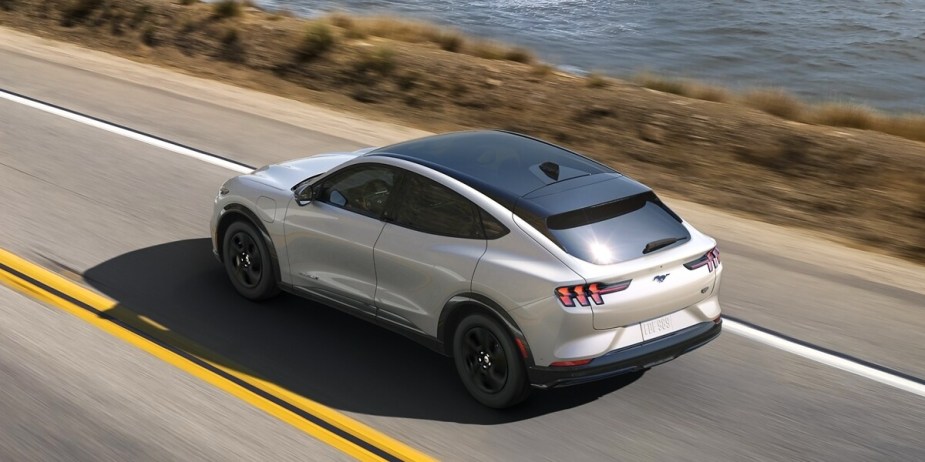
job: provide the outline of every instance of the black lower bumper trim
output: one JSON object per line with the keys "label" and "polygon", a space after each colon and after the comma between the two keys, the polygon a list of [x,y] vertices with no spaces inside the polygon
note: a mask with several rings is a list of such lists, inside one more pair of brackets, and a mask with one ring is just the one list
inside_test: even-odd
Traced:
{"label": "black lower bumper trim", "polygon": [[709,342],[721,333],[721,318],[716,321],[699,323],[669,335],[611,352],[596,358],[586,365],[573,367],[549,367],[533,366],[528,369],[529,378],[532,385],[539,388],[552,388],[572,385],[594,381],[636,371],[644,370],[674,359]]}

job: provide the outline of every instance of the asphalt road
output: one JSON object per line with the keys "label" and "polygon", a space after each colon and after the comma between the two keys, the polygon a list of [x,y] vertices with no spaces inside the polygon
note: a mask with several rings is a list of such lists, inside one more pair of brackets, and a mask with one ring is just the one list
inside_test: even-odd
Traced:
{"label": "asphalt road", "polygon": [[[400,337],[333,310],[288,296],[260,306],[237,298],[211,254],[207,237],[212,198],[221,182],[232,175],[228,170],[0,99],[0,246],[79,279],[125,307],[214,352],[216,360],[246,367],[270,381],[340,411],[426,453],[447,460],[925,460],[925,398],[726,333],[706,347],[641,375],[536,394],[523,406],[504,413],[481,408],[464,393],[450,362]],[[344,458],[343,454],[73,317],[0,286],[0,460],[324,460]],[[727,314],[815,344],[923,378],[925,374],[925,272],[922,268],[842,247],[804,234],[767,226],[674,200],[682,216],[719,238],[726,269],[721,301]],[[253,165],[329,150],[349,149],[410,137],[414,131],[333,115],[297,104],[89,54],[23,46],[21,39],[0,43],[0,87]]]}

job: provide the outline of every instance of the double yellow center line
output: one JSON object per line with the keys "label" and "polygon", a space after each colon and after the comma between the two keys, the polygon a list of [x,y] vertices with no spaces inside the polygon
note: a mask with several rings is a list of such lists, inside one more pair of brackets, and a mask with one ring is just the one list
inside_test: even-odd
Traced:
{"label": "double yellow center line", "polygon": [[224,359],[216,361],[217,355],[169,331],[151,320],[130,312],[116,302],[74,282],[5,250],[0,248],[0,283],[35,299],[61,309],[110,334],[226,392],[312,436],[352,457],[362,461],[431,461],[435,459],[347,416],[335,410],[262,379]]}

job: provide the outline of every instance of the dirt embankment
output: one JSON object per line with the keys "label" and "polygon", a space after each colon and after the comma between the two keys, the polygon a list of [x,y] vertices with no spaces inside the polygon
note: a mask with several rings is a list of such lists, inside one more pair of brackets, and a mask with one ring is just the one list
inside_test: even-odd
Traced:
{"label": "dirt embankment", "polygon": [[872,131],[807,124],[785,120],[740,104],[703,101],[648,89],[635,84],[597,76],[581,77],[560,73],[545,64],[533,62],[530,52],[472,40],[451,31],[393,21],[368,21],[340,16],[314,22],[245,7],[159,0],[0,0],[0,24],[237,84],[435,131],[469,128],[502,128],[546,138],[590,155],[661,190],[697,202],[744,213],[771,222],[819,230],[837,238],[925,263],[925,143]]}

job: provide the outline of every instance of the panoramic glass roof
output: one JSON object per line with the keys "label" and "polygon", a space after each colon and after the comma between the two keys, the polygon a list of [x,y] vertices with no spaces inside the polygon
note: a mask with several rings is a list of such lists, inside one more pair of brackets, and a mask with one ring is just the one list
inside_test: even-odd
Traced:
{"label": "panoramic glass roof", "polygon": [[394,155],[412,159],[457,177],[452,172],[476,179],[514,196],[519,197],[544,186],[569,179],[601,173],[615,173],[612,169],[567,150],[526,136],[500,131],[471,131],[438,135],[388,146],[372,151],[369,155]]}

